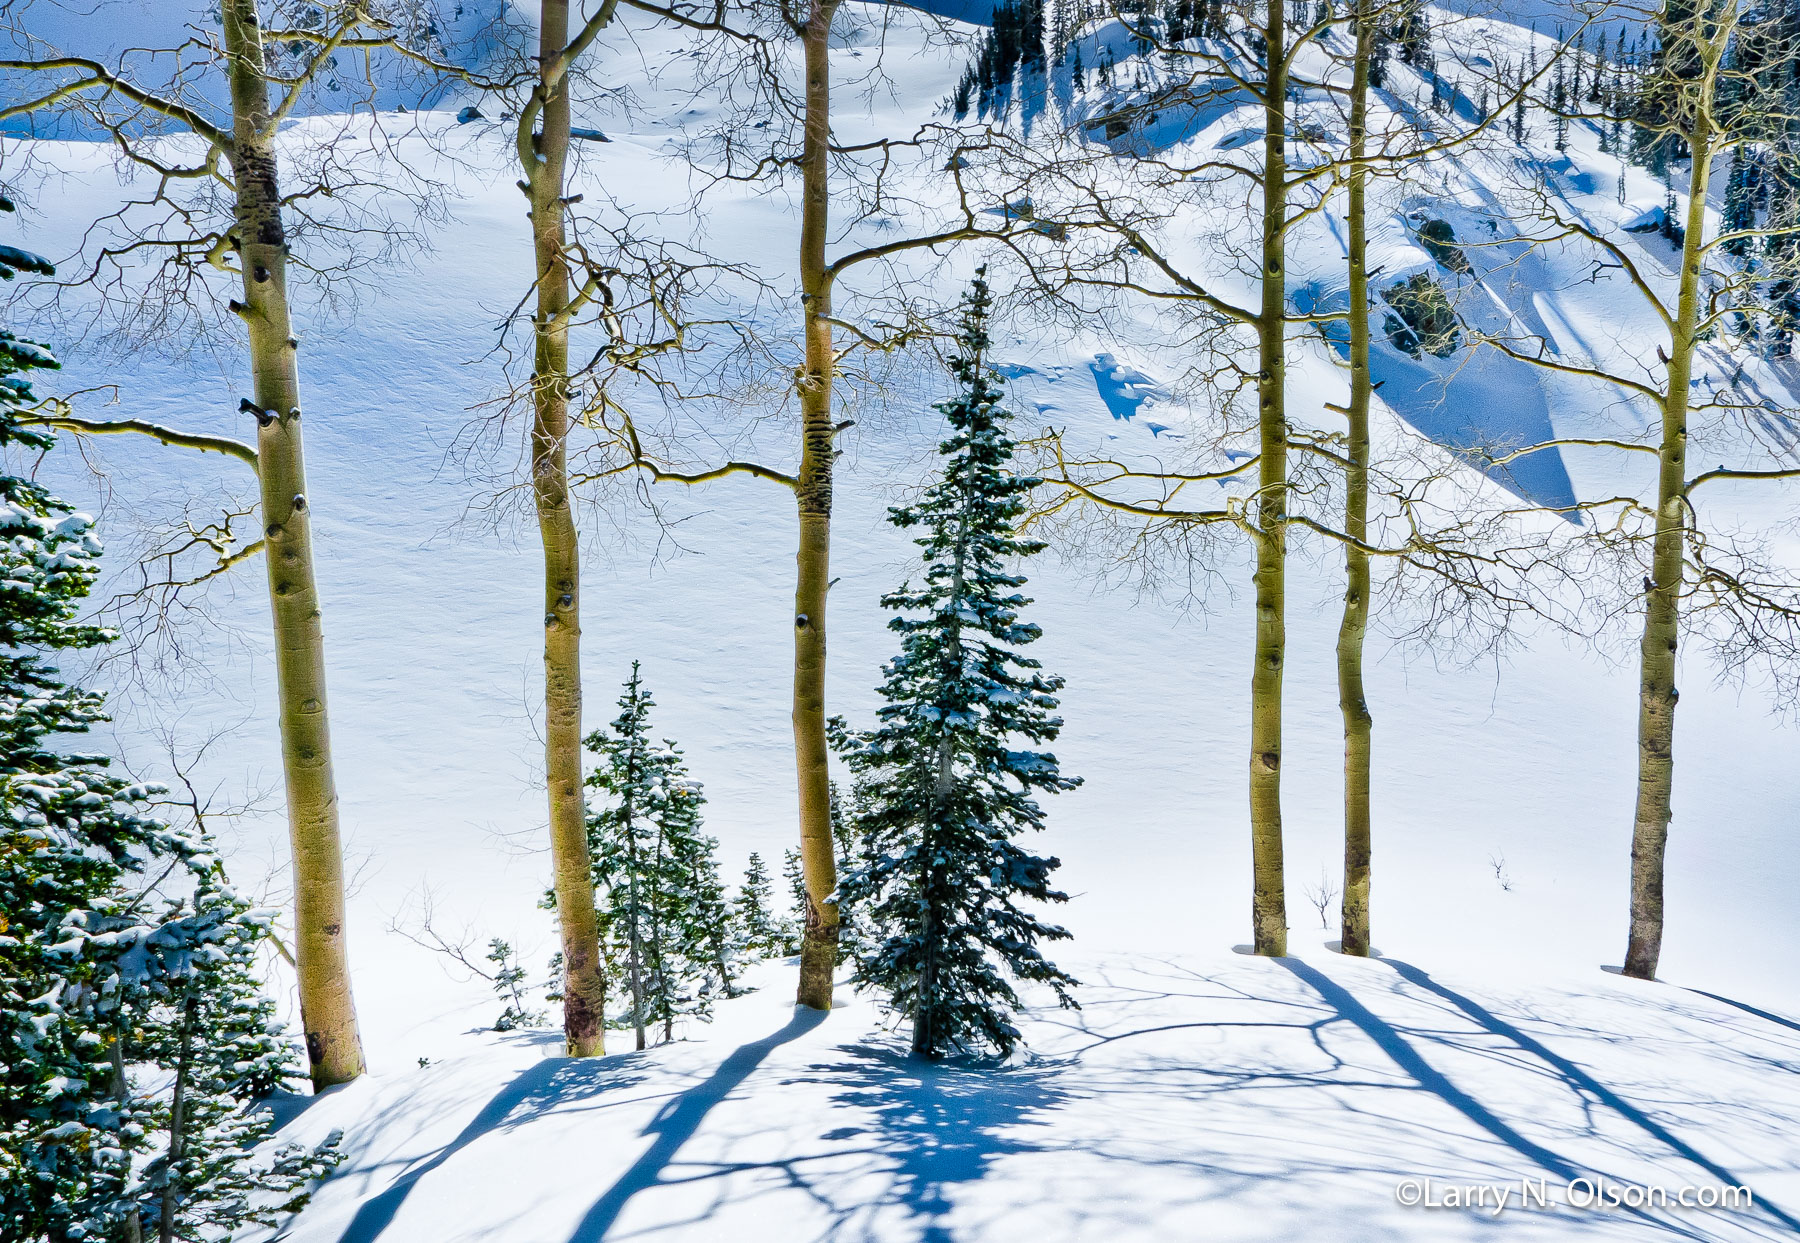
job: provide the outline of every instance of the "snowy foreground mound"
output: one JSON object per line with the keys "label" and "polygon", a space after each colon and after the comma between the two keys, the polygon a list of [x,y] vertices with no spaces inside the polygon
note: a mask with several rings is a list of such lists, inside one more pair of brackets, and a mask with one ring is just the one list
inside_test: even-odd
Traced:
{"label": "snowy foreground mound", "polygon": [[[1600,976],[1586,986],[1498,984],[1391,959],[1352,961],[1317,947],[1284,961],[1235,956],[1082,963],[1083,1011],[1037,1011],[1024,1025],[1033,1056],[1002,1069],[935,1068],[907,1058],[860,1001],[827,1015],[790,1009],[791,967],[768,965],[759,992],[730,1004],[694,1040],[583,1063],[560,1057],[552,1034],[513,1035],[416,1071],[374,1075],[315,1100],[287,1131],[306,1138],[343,1126],[349,1159],[283,1237],[305,1242],[586,1243],[603,1239],[1256,1240],[1508,1239],[1783,1239],[1800,1232],[1800,1025],[1708,995]],[[1749,1187],[1754,1208],[1576,1207],[1591,1186],[1626,1197],[1645,1187],[1709,1197],[1722,1187]],[[1477,1208],[1406,1206],[1401,1199],[1449,1200],[1491,1185],[1510,1193],[1497,1213],[1492,1190]],[[1522,1187],[1550,1203],[1521,1205]]]}

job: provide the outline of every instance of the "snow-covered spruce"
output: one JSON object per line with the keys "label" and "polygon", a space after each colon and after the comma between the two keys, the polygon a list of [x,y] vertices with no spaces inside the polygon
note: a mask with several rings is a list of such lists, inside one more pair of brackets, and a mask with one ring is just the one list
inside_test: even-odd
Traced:
{"label": "snow-covered spruce", "polygon": [[[298,1208],[310,1184],[336,1164],[335,1144],[282,1150],[270,1163],[250,1159],[270,1130],[267,1115],[246,1108],[295,1072],[296,1060],[253,971],[273,913],[253,910],[230,892],[210,842],[196,829],[178,829],[143,812],[156,788],[111,775],[104,757],[60,753],[46,744],[53,735],[81,733],[105,718],[100,694],[63,683],[48,656],[105,642],[110,635],[76,620],[102,551],[89,522],[31,480],[0,472],[0,913],[0,1238],[29,1240],[213,1238]],[[26,373],[58,365],[45,349],[0,331],[0,449],[42,450],[50,438],[19,421],[35,399]],[[9,249],[3,257],[11,267],[31,266]]]}
{"label": "snow-covered spruce", "polygon": [[804,875],[803,859],[798,849],[789,847],[783,853],[783,879],[788,895],[788,915],[781,923],[785,954],[801,953],[809,900]]}
{"label": "snow-covered spruce", "polygon": [[586,785],[605,800],[598,807],[590,797],[588,828],[594,883],[599,892],[604,947],[615,974],[622,975],[630,1010],[613,1024],[635,1030],[637,1048],[646,1047],[648,1030],[660,1026],[664,1040],[673,1039],[675,1019],[684,1016],[708,1018],[713,996],[733,994],[737,952],[733,938],[723,933],[729,914],[717,873],[716,842],[701,831],[702,787],[688,776],[682,754],[670,739],[657,746],[649,734],[648,715],[654,704],[635,661],[612,726],[591,732],[584,744],[599,760]]}
{"label": "snow-covered spruce", "polygon": [[[118,954],[106,939],[136,926],[118,898],[127,877],[152,857],[191,848],[137,810],[147,790],[118,780],[96,758],[60,755],[44,746],[47,736],[82,732],[104,718],[100,695],[62,683],[47,655],[101,643],[107,635],[75,620],[96,572],[100,547],[89,522],[32,481],[0,471],[0,1052],[0,1237],[30,1239],[104,1229],[115,1223],[130,1161],[106,1040],[117,1025]],[[59,366],[43,347],[0,331],[0,451],[43,451],[52,439],[18,422],[35,398],[27,373]],[[10,268],[33,268],[35,256],[7,253]]]}
{"label": "snow-covered spruce", "polygon": [[759,852],[752,851],[748,856],[746,872],[733,905],[732,915],[737,934],[749,955],[759,958],[782,955],[788,952],[785,934],[772,912],[771,903],[773,887],[766,863]]}
{"label": "snow-covered spruce", "polygon": [[[860,793],[853,782],[848,791],[835,779],[830,782],[832,832],[839,876],[844,877],[870,860],[859,826],[861,807]],[[866,922],[839,885],[838,898],[840,961],[854,961],[870,948]],[[847,758],[848,750],[856,745],[856,739],[842,716],[828,719],[831,749],[841,758]]]}
{"label": "snow-covered spruce", "polygon": [[253,1105],[300,1074],[296,1048],[284,1035],[272,1001],[261,992],[257,962],[276,912],[254,908],[234,893],[210,853],[199,855],[191,897],[168,900],[147,935],[140,933],[123,957],[121,1022],[112,1042],[115,1063],[140,1068],[142,1074],[127,1074],[118,1107],[127,1135],[143,1137],[142,1151],[153,1155],[132,1171],[124,1196],[126,1216],[140,1222],[143,1235],[163,1240],[228,1238],[249,1224],[273,1225],[308,1201],[311,1185],[331,1172],[341,1158],[335,1132],[319,1145],[282,1144],[269,1158],[252,1157],[271,1132],[270,1117]]}
{"label": "snow-covered spruce", "polygon": [[903,649],[886,667],[880,723],[846,751],[858,781],[858,830],[868,857],[840,883],[840,893],[866,922],[871,941],[858,955],[859,986],[884,990],[912,1027],[912,1048],[925,1058],[989,1051],[1005,1055],[1020,1041],[1012,1017],[1022,1005],[1010,979],[1046,985],[1071,1008],[1075,980],[1044,958],[1036,943],[1069,936],[1020,904],[1067,900],[1047,882],[1058,860],[1029,854],[1012,839],[1044,822],[1033,793],[1071,789],[1080,780],[1062,775],[1052,753],[1017,746],[1052,741],[1060,730],[1054,694],[1063,684],[1017,650],[1039,638],[1039,628],[1020,619],[1022,578],[1007,565],[1043,547],[1015,533],[1032,480],[1007,473],[1014,451],[997,377],[986,367],[989,292],[979,273],[964,303],[959,352],[950,366],[963,391],[938,406],[952,432],[940,445],[944,473],[917,504],[889,511],[895,526],[920,529],[925,583],[884,596]]}

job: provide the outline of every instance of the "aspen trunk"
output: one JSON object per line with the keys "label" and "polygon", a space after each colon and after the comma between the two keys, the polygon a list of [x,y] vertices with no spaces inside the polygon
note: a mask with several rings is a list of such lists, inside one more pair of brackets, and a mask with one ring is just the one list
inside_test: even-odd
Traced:
{"label": "aspen trunk", "polygon": [[830,105],[829,32],[840,0],[814,0],[803,36],[806,78],[800,259],[805,354],[797,391],[802,415],[802,451],[796,494],[799,522],[795,608],[795,654],[792,714],[796,756],[802,868],[808,897],[797,999],[799,1005],[828,1011],[838,954],[839,922],[835,901],[836,865],[830,822],[828,751],[825,722],[826,616],[835,436],[831,405],[835,360],[830,303],[831,287],[825,259],[829,204],[828,170]]}
{"label": "aspen trunk", "polygon": [[287,254],[257,0],[228,0],[221,11],[233,109],[232,173],[235,184],[235,229],[243,281],[242,318],[247,328],[257,417],[260,491],[275,648],[282,752],[296,896],[294,953],[304,1034],[315,1089],[347,1082],[365,1069],[348,969],[344,885],[338,808],[329,735],[322,626],[312,558],[311,508],[307,498],[296,355],[286,288]]}
{"label": "aspen trunk", "polygon": [[[1337,647],[1340,704],[1344,731],[1344,872],[1341,913],[1341,953],[1365,957],[1370,953],[1371,820],[1370,795],[1372,718],[1366,700],[1363,673],[1364,648],[1369,616],[1370,564],[1368,553],[1356,543],[1345,544],[1346,589]],[[1348,284],[1351,381],[1348,408],[1345,531],[1352,541],[1366,542],[1370,459],[1369,414],[1371,397],[1368,275],[1366,269],[1366,135],[1368,82],[1376,22],[1369,0],[1358,0],[1356,44],[1348,134],[1350,169],[1348,191]]]}
{"label": "aspen trunk", "polygon": [[1701,271],[1712,137],[1703,118],[1690,140],[1692,163],[1677,309],[1672,330],[1662,414],[1656,518],[1652,549],[1652,579],[1647,593],[1644,629],[1640,645],[1640,693],[1638,735],[1638,786],[1632,846],[1630,927],[1624,974],[1652,980],[1657,971],[1664,923],[1663,891],[1665,851],[1672,809],[1674,715],[1678,696],[1675,680],[1681,601],[1684,590],[1684,545],[1688,516],[1685,467],[1689,390],[1701,302]]}
{"label": "aspen trunk", "polygon": [[567,440],[569,431],[568,324],[571,296],[569,267],[565,251],[564,182],[570,131],[570,110],[565,77],[569,18],[568,0],[542,0],[540,31],[541,134],[521,136],[521,156],[530,202],[537,286],[534,334],[532,484],[544,558],[545,753],[553,874],[564,966],[564,1024],[568,1055],[577,1058],[604,1053],[603,1020],[605,984],[600,957],[582,775],[579,577],[579,549],[567,474]]}
{"label": "aspen trunk", "polygon": [[1253,867],[1253,949],[1259,955],[1282,956],[1287,952],[1280,786],[1283,666],[1285,651],[1285,569],[1288,430],[1285,415],[1285,252],[1286,202],[1285,159],[1286,88],[1284,3],[1271,0],[1266,4],[1265,164],[1262,176],[1261,304],[1257,322],[1259,341],[1258,410],[1261,454],[1254,531],[1256,636],[1251,695],[1250,805]]}

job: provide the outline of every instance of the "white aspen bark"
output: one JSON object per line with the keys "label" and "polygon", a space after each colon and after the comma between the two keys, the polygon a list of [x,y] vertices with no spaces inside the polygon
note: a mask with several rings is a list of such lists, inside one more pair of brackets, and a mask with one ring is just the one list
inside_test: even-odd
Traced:
{"label": "white aspen bark", "polygon": [[797,996],[798,1005],[829,1010],[840,939],[838,910],[831,898],[838,882],[830,819],[828,748],[825,723],[826,620],[835,439],[831,405],[836,361],[831,316],[831,288],[825,258],[829,213],[830,74],[829,33],[840,0],[813,0],[803,36],[806,83],[802,154],[802,213],[800,257],[805,357],[798,392],[802,418],[802,456],[795,490],[799,517],[795,611],[795,655],[792,715],[796,754],[801,860],[808,897]]}
{"label": "white aspen bark", "polygon": [[247,328],[258,424],[259,482],[275,646],[282,752],[296,896],[294,953],[304,1035],[315,1089],[342,1083],[361,1075],[364,1065],[348,968],[344,878],[328,719],[322,623],[312,555],[311,505],[307,497],[296,352],[287,293],[287,253],[257,0],[226,0],[221,13],[233,111],[232,172],[235,189],[235,234],[242,276],[241,317]]}
{"label": "white aspen bark", "polygon": [[599,1056],[604,1052],[603,1016],[605,993],[586,819],[581,753],[580,580],[579,543],[572,508],[567,466],[569,428],[568,323],[571,298],[569,263],[565,249],[565,177],[571,125],[566,76],[569,35],[569,0],[541,0],[537,118],[541,131],[532,135],[533,109],[526,110],[519,146],[531,210],[536,282],[531,459],[532,484],[544,559],[545,756],[553,876],[564,966],[564,1026],[567,1051],[571,1057]]}
{"label": "white aspen bark", "polygon": [[1261,190],[1261,303],[1256,322],[1259,343],[1258,406],[1260,457],[1255,516],[1255,653],[1251,689],[1251,745],[1249,780],[1253,870],[1253,949],[1262,956],[1286,955],[1286,926],[1280,775],[1282,744],[1282,689],[1285,653],[1285,568],[1288,472],[1288,428],[1285,413],[1285,282],[1287,73],[1285,63],[1285,4],[1280,0],[1267,0],[1264,30],[1266,43],[1264,163]]}

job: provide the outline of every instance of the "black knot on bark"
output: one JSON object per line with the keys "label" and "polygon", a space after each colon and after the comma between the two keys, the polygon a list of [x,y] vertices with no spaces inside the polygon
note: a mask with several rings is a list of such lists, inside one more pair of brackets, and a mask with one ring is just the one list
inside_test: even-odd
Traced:
{"label": "black knot on bark", "polygon": [[559,598],[559,605],[563,607],[570,607],[573,603],[573,597],[571,593],[563,593]]}
{"label": "black knot on bark", "polygon": [[277,540],[283,535],[284,531],[283,527],[279,524],[270,524],[265,530],[265,535],[268,540]]}
{"label": "black knot on bark", "polygon": [[307,501],[304,494],[296,494],[293,498],[292,507],[295,512],[304,512],[307,507]]}
{"label": "black knot on bark", "polygon": [[554,627],[557,623],[557,616],[553,613],[547,613],[545,616],[545,623],[546,627]]}
{"label": "black knot on bark", "polygon": [[802,614],[796,615],[795,624],[797,629],[805,629],[809,622],[808,615]]}
{"label": "black knot on bark", "polygon": [[257,265],[253,270],[253,274],[254,280],[258,283],[263,283],[269,280],[270,274],[267,268],[261,265]]}

